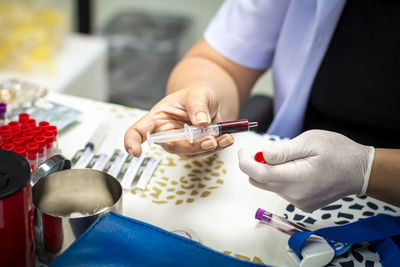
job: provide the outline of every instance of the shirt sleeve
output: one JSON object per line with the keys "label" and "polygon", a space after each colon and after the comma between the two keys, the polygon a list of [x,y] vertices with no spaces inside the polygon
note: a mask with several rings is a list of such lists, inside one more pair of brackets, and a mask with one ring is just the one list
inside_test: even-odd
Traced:
{"label": "shirt sleeve", "polygon": [[276,45],[282,25],[290,0],[226,0],[219,9],[204,32],[204,37],[208,44],[228,59],[236,63],[249,68],[258,69],[265,69],[271,66]]}

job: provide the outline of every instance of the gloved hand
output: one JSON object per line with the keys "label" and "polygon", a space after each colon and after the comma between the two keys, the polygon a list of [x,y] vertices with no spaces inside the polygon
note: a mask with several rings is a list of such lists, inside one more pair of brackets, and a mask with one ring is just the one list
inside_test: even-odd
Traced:
{"label": "gloved hand", "polygon": [[321,130],[309,130],[291,140],[268,144],[262,150],[264,158],[268,164],[256,162],[250,152],[239,150],[239,165],[241,170],[250,176],[250,183],[259,188],[275,192],[302,210],[309,212],[325,206],[334,201],[351,194],[365,194],[368,185],[374,154],[374,148],[359,144],[340,134]]}

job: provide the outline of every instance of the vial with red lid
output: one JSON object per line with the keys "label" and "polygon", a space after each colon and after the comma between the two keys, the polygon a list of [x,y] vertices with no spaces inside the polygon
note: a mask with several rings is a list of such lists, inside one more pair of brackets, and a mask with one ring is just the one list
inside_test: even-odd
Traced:
{"label": "vial with red lid", "polygon": [[26,144],[27,155],[28,161],[33,170],[38,166],[38,160],[37,156],[38,148],[39,147],[38,143],[34,142],[30,142]]}
{"label": "vial with red lid", "polygon": [[12,141],[13,135],[9,132],[5,133],[4,132],[1,136],[2,141],[3,139],[4,144],[8,144],[12,143]]}
{"label": "vial with red lid", "polygon": [[26,142],[27,143],[32,142],[34,140],[35,134],[33,132],[29,131],[23,133],[23,137],[25,138]]}
{"label": "vial with red lid", "polygon": [[35,142],[38,143],[38,165],[42,164],[46,159],[46,138],[43,136],[36,136],[34,139]]}
{"label": "vial with red lid", "polygon": [[6,103],[0,102],[0,126],[6,124],[6,119],[7,105]]}
{"label": "vial with red lid", "polygon": [[16,153],[25,158],[26,158],[26,150],[25,146],[15,146],[14,151]]}
{"label": "vial with red lid", "polygon": [[56,151],[58,148],[57,131],[57,127],[53,125],[49,125],[51,126],[48,126],[47,131],[49,131],[53,133],[53,139],[54,137],[53,141],[53,143],[54,141],[53,146]]}
{"label": "vial with red lid", "polygon": [[25,146],[25,138],[21,136],[16,136],[12,139],[12,143],[16,146]]}
{"label": "vial with red lid", "polygon": [[0,125],[0,136],[4,133],[9,133],[10,131],[10,126],[6,125],[2,125],[1,127]]}
{"label": "vial with red lid", "polygon": [[34,119],[29,119],[27,120],[26,120],[24,124],[30,126],[30,127],[35,126],[36,126],[36,120]]}
{"label": "vial with red lid", "polygon": [[42,132],[45,132],[50,125],[49,122],[45,121],[40,121],[38,125],[38,126],[42,128]]}
{"label": "vial with red lid", "polygon": [[29,118],[30,120],[30,115],[27,113],[20,113],[18,116],[19,120],[17,121],[21,124],[25,124],[25,123]]}
{"label": "vial with red lid", "polygon": [[12,151],[14,150],[14,145],[10,143],[7,143],[3,145],[2,148],[2,149]]}
{"label": "vial with red lid", "polygon": [[42,131],[42,128],[38,126],[31,126],[30,129],[31,127],[31,132],[36,136],[37,136],[41,135]]}
{"label": "vial with red lid", "polygon": [[51,157],[54,153],[54,144],[53,146],[54,140],[54,133],[49,131],[45,131],[47,132],[44,132],[44,136],[46,140],[46,158],[47,158]]}

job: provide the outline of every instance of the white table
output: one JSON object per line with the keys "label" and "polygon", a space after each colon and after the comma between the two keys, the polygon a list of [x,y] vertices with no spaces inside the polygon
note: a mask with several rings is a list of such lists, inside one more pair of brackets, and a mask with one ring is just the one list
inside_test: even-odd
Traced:
{"label": "white table", "polygon": [[[292,266],[286,255],[288,236],[271,227],[258,223],[254,218],[255,212],[259,207],[304,225],[318,228],[352,221],[379,213],[384,213],[400,216],[400,209],[371,198],[361,198],[352,196],[329,205],[326,209],[317,210],[310,214],[300,211],[275,194],[251,186],[246,175],[238,169],[237,151],[242,147],[255,154],[266,142],[273,142],[274,137],[247,132],[234,135],[235,141],[234,145],[208,160],[186,160],[165,152],[158,146],[149,147],[144,145],[144,154],[161,157],[162,161],[145,191],[124,192],[123,205],[123,215],[149,223],[169,231],[180,229],[189,229],[195,232],[203,245],[242,259],[277,266]],[[104,129],[108,135],[96,153],[111,153],[117,148],[123,150],[123,136],[126,129],[143,115],[145,111],[107,103],[50,92],[47,99],[67,105],[84,112],[77,122],[60,133],[59,144],[65,156],[71,158],[77,150],[82,148],[100,123],[107,121],[109,126]],[[349,256],[336,258],[331,264],[338,266],[343,262],[351,261],[364,266],[367,260],[379,261],[378,255],[368,250],[366,244],[353,248]],[[362,262],[357,261],[353,254],[362,255]]]}
{"label": "white table", "polygon": [[55,65],[56,71],[54,75],[44,75],[30,74],[0,70],[0,81],[12,78],[20,78],[46,87],[50,91],[74,95],[104,101],[108,101],[109,92],[107,64],[107,45],[106,40],[100,37],[77,35],[69,35],[66,39],[62,48],[55,60]]}

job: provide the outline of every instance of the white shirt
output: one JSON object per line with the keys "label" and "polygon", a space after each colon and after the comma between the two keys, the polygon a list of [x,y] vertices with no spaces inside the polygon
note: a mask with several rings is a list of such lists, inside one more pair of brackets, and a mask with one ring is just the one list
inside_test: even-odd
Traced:
{"label": "white shirt", "polygon": [[227,58],[236,63],[249,68],[260,69],[272,68],[272,73],[274,89],[274,119],[269,128],[268,133],[291,138],[299,134],[302,130],[304,117],[312,84],[335,29],[346,0],[226,0],[215,15],[204,33],[204,37],[210,46]]}

